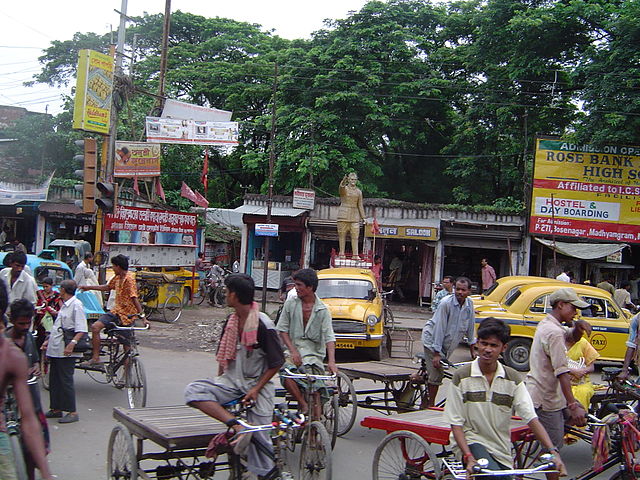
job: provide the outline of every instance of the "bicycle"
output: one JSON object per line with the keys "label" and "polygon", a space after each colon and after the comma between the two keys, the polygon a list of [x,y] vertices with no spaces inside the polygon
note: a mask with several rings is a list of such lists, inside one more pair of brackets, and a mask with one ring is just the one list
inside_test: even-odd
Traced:
{"label": "bicycle", "polygon": [[[13,392],[13,388],[9,386],[6,392],[6,398],[4,412],[5,420],[11,448],[15,468],[18,480],[28,480],[28,476],[24,454],[22,444],[22,436],[20,426],[20,417],[17,403]],[[38,383],[38,377],[33,376],[26,381],[29,386]]]}
{"label": "bicycle", "polygon": [[389,305],[389,298],[391,298],[395,290],[389,290],[391,291],[382,292],[381,294],[383,306],[383,324],[385,328],[392,330],[395,328],[395,320],[393,314]]}
{"label": "bicycle", "polygon": [[[316,417],[318,408],[315,403],[319,395],[315,395],[311,388],[305,388],[304,393],[310,414],[310,420],[304,423],[301,441],[302,446],[300,457],[300,476],[301,480],[310,479],[332,479],[332,469],[331,452],[337,435],[338,427],[337,415],[338,409],[338,397],[332,392],[330,401],[327,406],[321,406],[323,413],[320,418]],[[317,381],[336,381],[336,375],[316,375],[304,373],[295,373],[285,368],[281,376],[285,378],[304,380],[310,384]]]}
{"label": "bicycle", "polygon": [[[138,342],[135,336],[135,331],[148,330],[149,326],[142,327],[128,326],[116,326],[105,331],[106,337],[101,337],[100,350],[100,355],[109,357],[106,362],[94,365],[90,365],[86,363],[91,357],[91,351],[84,352],[83,356],[75,368],[83,371],[91,378],[98,383],[105,384],[111,383],[116,389],[125,389],[129,408],[141,408],[146,406],[147,390],[147,383],[145,370],[138,351]],[[41,368],[44,388],[49,389],[49,367],[46,355],[41,355]],[[130,315],[130,319],[138,316]],[[127,349],[126,343],[130,343]]]}

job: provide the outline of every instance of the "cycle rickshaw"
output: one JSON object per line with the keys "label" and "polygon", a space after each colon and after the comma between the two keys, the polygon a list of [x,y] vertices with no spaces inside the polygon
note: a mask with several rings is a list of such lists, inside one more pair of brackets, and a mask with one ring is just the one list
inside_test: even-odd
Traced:
{"label": "cycle rickshaw", "polygon": [[139,298],[146,315],[150,317],[156,314],[160,314],[166,323],[174,323],[179,320],[184,305],[183,300],[185,279],[175,275],[159,272],[153,272],[144,270],[140,270],[135,273]]}

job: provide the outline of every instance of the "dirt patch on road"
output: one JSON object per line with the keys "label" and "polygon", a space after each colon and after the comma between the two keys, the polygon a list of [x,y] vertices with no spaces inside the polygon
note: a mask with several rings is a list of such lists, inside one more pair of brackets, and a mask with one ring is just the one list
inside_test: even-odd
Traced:
{"label": "dirt patch on road", "polygon": [[[201,351],[208,352],[212,351],[212,328],[215,322],[225,318],[232,311],[228,308],[217,308],[205,304],[198,306],[189,306],[184,308],[181,316],[177,322],[169,324],[162,321],[162,315],[154,314],[149,317],[151,325],[150,330],[139,333],[137,337],[141,345],[145,347],[175,351]],[[267,312],[276,312],[280,304],[276,303],[267,303]]]}

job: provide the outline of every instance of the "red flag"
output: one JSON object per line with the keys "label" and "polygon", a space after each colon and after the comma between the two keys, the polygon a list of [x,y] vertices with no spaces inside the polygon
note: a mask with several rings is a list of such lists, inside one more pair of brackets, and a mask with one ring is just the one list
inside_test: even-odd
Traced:
{"label": "red flag", "polygon": [[197,204],[197,198],[193,190],[183,181],[182,183],[181,190],[181,196],[188,199]]}
{"label": "red flag", "polygon": [[372,234],[375,235],[379,235],[380,233],[379,225],[376,218],[374,217],[373,221],[372,230]]}
{"label": "red flag", "polygon": [[160,177],[156,177],[156,191],[159,197],[162,198],[163,201],[166,202],[165,194],[161,184]]}
{"label": "red flag", "polygon": [[195,193],[197,200],[194,202],[198,205],[204,208],[207,208],[209,204],[208,200],[197,191],[193,192]]}
{"label": "red flag", "polygon": [[209,163],[208,148],[205,148],[205,153],[204,157],[203,168],[201,178],[202,183],[204,187],[205,196],[206,196],[208,188],[208,175]]}
{"label": "red flag", "polygon": [[138,182],[137,176],[134,177],[133,188],[134,192],[138,195],[140,195],[139,187]]}

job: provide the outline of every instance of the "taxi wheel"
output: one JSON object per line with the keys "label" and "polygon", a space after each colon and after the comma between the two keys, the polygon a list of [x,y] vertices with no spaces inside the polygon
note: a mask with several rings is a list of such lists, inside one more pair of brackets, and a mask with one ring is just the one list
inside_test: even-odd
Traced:
{"label": "taxi wheel", "polygon": [[514,338],[507,343],[507,347],[503,355],[505,364],[519,371],[529,371],[529,365],[530,351],[532,342],[530,339],[522,338]]}

